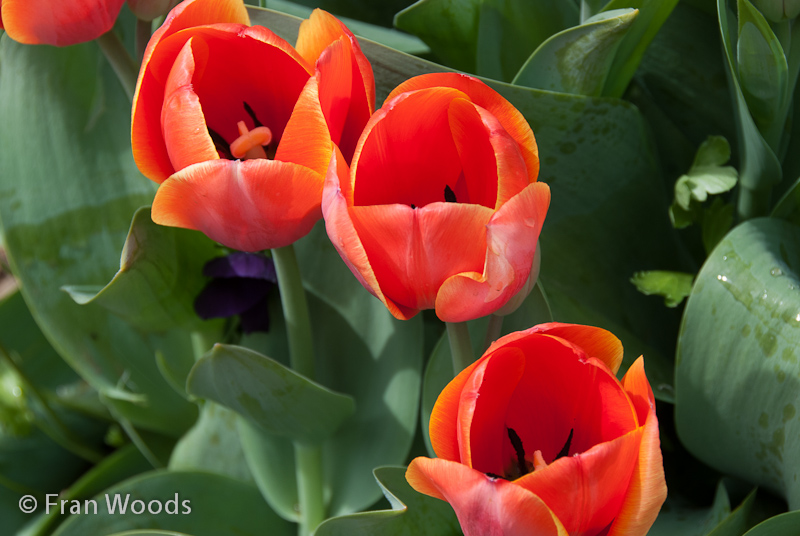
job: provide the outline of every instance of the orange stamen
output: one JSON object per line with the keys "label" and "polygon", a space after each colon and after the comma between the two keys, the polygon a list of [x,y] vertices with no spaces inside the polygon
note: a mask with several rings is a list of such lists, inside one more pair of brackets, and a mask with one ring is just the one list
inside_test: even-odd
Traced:
{"label": "orange stamen", "polygon": [[544,460],[541,450],[536,450],[534,453],[533,460],[534,470],[537,471],[546,468],[548,464]]}
{"label": "orange stamen", "polygon": [[238,159],[268,158],[262,146],[269,145],[272,139],[272,134],[269,128],[265,126],[260,126],[249,131],[244,121],[239,121],[237,124],[240,136],[230,144],[231,155]]}

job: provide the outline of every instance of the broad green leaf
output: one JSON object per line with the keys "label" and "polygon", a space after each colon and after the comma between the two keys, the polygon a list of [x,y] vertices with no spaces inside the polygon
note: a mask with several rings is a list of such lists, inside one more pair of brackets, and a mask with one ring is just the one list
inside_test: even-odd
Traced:
{"label": "broad green leaf", "polygon": [[216,244],[197,231],[160,226],[152,222],[149,207],[144,207],[135,212],[121,256],[119,270],[108,284],[95,294],[88,294],[77,288],[68,286],[63,289],[80,305],[94,303],[117,315],[139,329],[148,332],[162,332],[177,328],[198,328],[202,321],[194,311],[194,301],[208,280],[202,273],[204,263],[221,254]]}
{"label": "broad green leaf", "polygon": [[[375,25],[379,25],[387,28],[391,27],[394,16],[397,12],[411,4],[415,0],[385,0],[379,3],[372,0],[292,0],[297,5],[306,6],[306,9],[313,8],[321,8],[335,15],[342,20],[347,20],[349,26],[349,17]],[[272,5],[275,0],[247,0],[246,3],[257,5],[261,2],[266,2],[266,7],[283,11]],[[282,1],[282,5],[290,3]]]}
{"label": "broad green leaf", "polygon": [[[193,420],[196,409],[172,391],[156,368],[153,343],[98,306],[78,306],[59,288],[64,285],[91,285],[107,283],[118,269],[119,255],[134,210],[152,200],[153,185],[136,170],[130,150],[130,105],[94,43],[65,48],[23,46],[4,36],[0,42],[0,118],[0,222],[12,269],[21,282],[22,293],[40,327],[57,352],[119,412],[139,426],[177,434]],[[35,157],[28,157],[32,145],[39,148]]]}
{"label": "broad green leaf", "polygon": [[797,529],[800,524],[800,511],[794,511],[775,516],[761,523],[747,532],[744,536],[795,536],[797,533]]}
{"label": "broad green leaf", "polygon": [[[738,78],[737,56],[734,52],[738,39],[735,31],[737,26],[736,17],[730,6],[730,0],[717,0],[718,15],[724,50],[727,62],[728,75],[735,101],[734,109],[737,122],[740,158],[739,175],[741,187],[750,192],[756,192],[759,197],[763,197],[763,192],[768,192],[771,187],[779,182],[782,176],[781,166],[776,156],[777,148],[780,144],[779,136],[772,134],[763,136],[750,112]],[[749,206],[752,195],[747,192],[740,193],[739,212],[747,217],[766,213],[767,207],[759,206],[757,201],[754,206]]]}
{"label": "broad green leaf", "polygon": [[192,370],[187,381],[187,392],[195,396],[214,401],[235,411],[271,434],[311,444],[316,444],[329,437],[351,416],[354,410],[354,402],[352,397],[332,391],[302,376],[274,360],[244,347],[217,344],[211,351],[200,359]]}
{"label": "broad green leaf", "polygon": [[405,478],[406,467],[380,467],[372,471],[386,498],[392,506],[392,510],[371,511],[333,518],[322,523],[315,532],[315,536],[370,536],[378,534],[388,536],[458,536],[462,534],[458,521],[450,505],[444,501],[418,493],[409,486]]}
{"label": "broad green leaf", "polygon": [[191,536],[184,533],[180,533],[172,531],[148,530],[135,530],[133,531],[128,531],[116,533],[109,536]]}
{"label": "broad green leaf", "polygon": [[[76,536],[97,535],[139,529],[156,529],[191,534],[195,536],[218,536],[224,534],[247,536],[288,536],[296,533],[295,527],[277,516],[264,503],[255,486],[215,474],[198,472],[183,472],[153,471],[123,482],[96,496],[97,515],[72,515],[54,534],[58,536]],[[163,508],[159,514],[152,514],[147,508],[151,501],[159,501]],[[143,502],[145,507],[143,513],[136,514]],[[125,513],[121,512],[127,498]]]}
{"label": "broad green leaf", "polygon": [[663,296],[666,307],[676,307],[690,294],[692,285],[693,275],[685,273],[661,271],[645,271],[636,273],[632,278],[631,281],[639,291],[646,295],[654,295]]}
{"label": "broad green leaf", "polygon": [[208,401],[203,404],[197,422],[177,443],[170,456],[168,468],[174,471],[201,470],[216,473],[246,482],[253,482],[239,442],[236,426],[238,418],[235,413],[213,402]]}
{"label": "broad green leaf", "polygon": [[[430,49],[417,37],[392,29],[362,21],[368,18],[365,7],[373,7],[377,4],[371,3],[361,7],[358,13],[360,20],[339,16],[346,11],[325,7],[326,2],[314,2],[308,6],[284,0],[265,0],[263,7],[298,17],[303,19],[307,19],[315,7],[320,7],[336,14],[341,21],[357,36],[366,38],[406,53],[419,55],[429,53]],[[390,25],[395,12],[409,3],[404,0],[400,0],[397,10],[392,11],[388,19]]]}
{"label": "broad green leaf", "polygon": [[422,0],[397,14],[394,24],[399,28],[420,37],[444,63],[451,67],[495,79],[510,81],[528,57],[545,39],[562,30],[578,23],[578,11],[575,3],[558,0],[544,0],[537,2],[522,0]]}
{"label": "broad green leaf", "polygon": [[639,10],[639,14],[620,43],[606,79],[603,95],[613,97],[622,97],[643,58],[647,48],[654,38],[677,4],[679,0],[611,0],[602,10],[607,11],[626,8],[635,8]]}
{"label": "broad green leaf", "polygon": [[771,217],[783,219],[791,222],[800,226],[800,177],[780,200],[776,205],[771,214]]}
{"label": "broad green leaf", "polygon": [[776,219],[755,219],[739,225],[720,242],[699,273],[686,306],[678,342],[675,387],[677,432],[686,448],[700,460],[722,472],[738,476],[786,498],[791,509],[800,507],[800,483],[794,478],[800,469],[800,357],[800,300],[798,274],[800,266],[800,227]]}
{"label": "broad green leaf", "polygon": [[612,11],[603,13],[600,18],[593,18],[579,26],[564,30],[549,38],[534,51],[517,74],[512,83],[516,85],[587,96],[600,96],[620,42],[634,21],[638,12],[630,9]]}
{"label": "broad green leaf", "polygon": [[737,74],[745,100],[753,117],[764,133],[772,123],[779,121],[782,128],[785,119],[786,109],[790,101],[790,93],[788,67],[786,56],[778,39],[763,15],[755,8],[749,0],[738,0],[738,11]]}

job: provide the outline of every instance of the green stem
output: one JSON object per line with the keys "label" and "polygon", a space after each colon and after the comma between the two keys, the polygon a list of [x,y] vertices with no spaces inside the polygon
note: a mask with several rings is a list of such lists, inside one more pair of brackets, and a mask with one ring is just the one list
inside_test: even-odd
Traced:
{"label": "green stem", "polygon": [[[296,257],[293,246],[289,246],[272,250],[272,256],[276,270],[284,317],[286,322],[291,364],[294,370],[309,379],[315,380],[315,368],[309,312]],[[323,491],[322,451],[320,446],[295,442],[296,475],[300,513],[299,536],[309,536],[325,518],[325,509]]]}
{"label": "green stem", "polygon": [[151,37],[151,33],[152,25],[151,21],[146,21],[139,19],[137,19],[135,35],[136,61],[141,65],[147,45]]}
{"label": "green stem", "polygon": [[483,353],[487,350],[493,342],[500,338],[504,317],[498,315],[492,314],[490,315],[483,347]]}
{"label": "green stem", "polygon": [[100,36],[96,41],[112,67],[125,91],[131,101],[133,100],[139,70],[137,64],[127,51],[117,35],[113,30]]}
{"label": "green stem", "polygon": [[469,331],[466,322],[452,323],[446,323],[455,376],[468,366],[474,362],[474,356]]}

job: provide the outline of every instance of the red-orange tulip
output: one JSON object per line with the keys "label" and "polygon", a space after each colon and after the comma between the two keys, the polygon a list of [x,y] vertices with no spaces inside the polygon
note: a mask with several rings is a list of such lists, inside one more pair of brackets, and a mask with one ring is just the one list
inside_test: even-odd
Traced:
{"label": "red-orange tulip", "polygon": [[539,167],[538,153],[533,133],[522,115],[507,101],[476,78],[450,73],[419,76],[403,83],[390,94],[383,107],[372,116],[357,144],[351,167],[334,153],[323,193],[323,212],[329,237],[353,273],[368,290],[380,299],[395,317],[406,320],[423,309],[435,308],[440,319],[455,322],[476,318],[494,312],[512,298],[528,280],[539,234],[550,200],[549,187],[536,181]]}
{"label": "red-orange tulip", "polygon": [[0,0],[0,28],[4,28],[10,37],[16,41],[25,44],[46,44],[58,46],[65,46],[93,40],[112,28],[125,0]]}
{"label": "red-orange tulip", "polygon": [[374,106],[374,84],[371,68],[350,31],[334,17],[317,9],[301,27],[296,49],[264,27],[251,26],[242,0],[188,0],[177,6],[148,43],[134,98],[132,129],[132,143],[135,161],[145,175],[160,184],[152,209],[153,220],[159,224],[200,230],[213,239],[235,249],[250,251],[286,246],[306,234],[321,216],[320,206],[323,183],[334,143],[352,154],[353,147]]}
{"label": "red-orange tulip", "polygon": [[411,462],[406,477],[415,490],[449,502],[456,513],[466,536],[531,536],[564,535],[645,536],[666,498],[666,491],[654,397],[645,375],[641,356],[619,382],[614,375],[622,360],[622,347],[618,339],[603,329],[585,326],[550,323],[505,336],[494,343],[482,358],[460,373],[440,394],[430,418],[430,438],[438,459],[418,458]]}

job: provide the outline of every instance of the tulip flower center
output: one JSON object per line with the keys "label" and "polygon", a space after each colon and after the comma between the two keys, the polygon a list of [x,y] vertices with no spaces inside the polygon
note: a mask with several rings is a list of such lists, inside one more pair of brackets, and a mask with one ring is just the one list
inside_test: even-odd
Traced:
{"label": "tulip flower center", "polygon": [[[546,468],[548,464],[544,459],[541,450],[535,450],[532,454],[529,459],[527,455],[521,438],[513,428],[507,427],[506,429],[508,438],[513,448],[515,458],[506,467],[504,475],[498,475],[487,473],[488,476],[495,478],[503,478],[507,480],[515,480],[525,475],[540,469]],[[564,445],[554,458],[550,463],[569,454],[574,433],[574,429],[571,429]]]}
{"label": "tulip flower center", "polygon": [[272,131],[258,120],[253,109],[245,101],[243,105],[245,110],[252,120],[254,128],[250,129],[245,121],[241,120],[237,122],[238,137],[229,144],[223,136],[209,127],[208,132],[221,158],[238,159],[273,158],[275,153],[274,149],[268,153],[269,147],[273,140]]}

